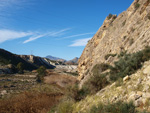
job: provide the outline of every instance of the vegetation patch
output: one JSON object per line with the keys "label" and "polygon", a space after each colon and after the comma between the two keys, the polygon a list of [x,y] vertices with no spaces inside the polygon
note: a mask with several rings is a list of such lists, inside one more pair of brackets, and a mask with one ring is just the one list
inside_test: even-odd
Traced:
{"label": "vegetation patch", "polygon": [[110,14],[106,17],[109,19],[111,19],[113,15],[111,14]]}
{"label": "vegetation patch", "polygon": [[125,77],[126,75],[130,75],[134,73],[139,69],[142,67],[142,63],[150,59],[150,47],[146,47],[144,50],[131,54],[127,54],[126,52],[122,52],[119,56],[120,59],[118,61],[114,62],[114,66],[110,66],[110,70],[109,75],[110,73],[110,78],[112,81],[116,81],[117,79]]}
{"label": "vegetation patch", "polygon": [[14,97],[10,99],[4,100],[0,100],[0,113],[45,113],[49,111],[52,107],[52,106],[56,105],[59,101],[61,96],[54,94],[49,94],[34,92],[35,93],[30,92],[26,92],[26,93],[19,94],[19,95]]}
{"label": "vegetation patch", "polygon": [[107,73],[101,74],[94,74],[93,72],[93,76],[85,83],[85,87],[87,87],[89,92],[89,94],[94,94],[105,87],[109,84],[109,82],[106,77],[107,75]]}
{"label": "vegetation patch", "polygon": [[115,103],[105,105],[101,103],[99,104],[97,105],[99,106],[93,106],[90,111],[90,113],[138,113],[135,108],[134,104],[132,102],[126,103],[120,101]]}
{"label": "vegetation patch", "polygon": [[89,93],[89,89],[85,86],[83,86],[80,90],[78,84],[75,84],[75,85],[68,87],[68,91],[66,92],[68,92],[67,96],[70,97],[76,101],[79,101],[85,98]]}
{"label": "vegetation patch", "polygon": [[37,82],[39,82],[39,83],[43,82],[44,78],[45,75],[46,77],[46,68],[44,66],[40,66],[37,70],[38,74],[37,77]]}
{"label": "vegetation patch", "polygon": [[122,24],[123,27],[126,23],[126,19]]}
{"label": "vegetation patch", "polygon": [[114,57],[118,54],[108,54],[106,55],[105,56],[105,60],[107,60],[110,56]]}
{"label": "vegetation patch", "polygon": [[135,10],[137,10],[140,6],[140,4],[139,3],[135,3],[134,6]]}

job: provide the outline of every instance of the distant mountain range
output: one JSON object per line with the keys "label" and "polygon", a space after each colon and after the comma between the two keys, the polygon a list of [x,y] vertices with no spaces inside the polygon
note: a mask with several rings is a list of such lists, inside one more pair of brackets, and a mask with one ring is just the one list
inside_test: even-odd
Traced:
{"label": "distant mountain range", "polygon": [[58,61],[65,62],[67,61],[61,58],[56,57],[49,55],[45,57],[51,60]]}
{"label": "distant mountain range", "polygon": [[78,63],[78,59],[80,58],[76,57],[73,59],[68,61],[64,59],[56,57],[49,55],[45,57],[51,60],[58,61],[60,61],[68,65],[77,65]]}

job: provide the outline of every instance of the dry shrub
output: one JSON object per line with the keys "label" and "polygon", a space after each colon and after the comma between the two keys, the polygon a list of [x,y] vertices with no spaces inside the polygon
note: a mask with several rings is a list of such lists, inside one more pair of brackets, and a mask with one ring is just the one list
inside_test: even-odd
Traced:
{"label": "dry shrub", "polygon": [[0,113],[47,113],[53,106],[57,104],[62,96],[62,94],[61,93],[55,94],[57,93],[53,94],[50,94],[34,92],[27,92],[20,94],[17,96],[16,96],[13,98],[5,100],[1,100],[0,103]]}

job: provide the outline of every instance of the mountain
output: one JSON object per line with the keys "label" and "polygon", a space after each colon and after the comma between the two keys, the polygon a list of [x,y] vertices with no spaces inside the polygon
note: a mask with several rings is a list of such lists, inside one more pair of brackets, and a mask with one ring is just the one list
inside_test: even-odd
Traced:
{"label": "mountain", "polygon": [[24,69],[27,70],[32,70],[36,69],[41,66],[43,65],[44,66],[47,68],[54,68],[54,66],[49,63],[51,62],[47,59],[31,55],[17,55],[3,49],[0,49],[0,66],[4,66],[10,64],[14,65],[16,67],[18,63],[22,62],[24,65]]}
{"label": "mountain", "polygon": [[146,112],[150,112],[150,83],[149,85],[150,79],[150,0],[135,0],[128,9],[117,16],[118,15],[109,14],[106,18],[102,25],[97,32],[93,37],[88,43],[85,48],[78,62],[78,69],[79,75],[78,79],[80,80],[79,86],[82,91],[82,96],[88,92],[87,96],[80,101],[74,104],[75,106],[72,113],[80,112],[91,113],[98,113],[102,112],[107,113],[109,112],[114,113],[118,112],[123,113],[128,113],[132,111],[135,113],[137,112],[142,113],[144,109]]}
{"label": "mountain", "polygon": [[72,65],[77,65],[78,63],[79,58],[77,57],[75,57],[75,58],[66,62],[65,63],[65,64]]}
{"label": "mountain", "polygon": [[61,58],[56,57],[49,55],[45,57],[51,60],[64,62],[67,61]]}
{"label": "mountain", "polygon": [[21,62],[24,64],[24,68],[27,70],[32,70],[37,68],[37,66],[29,62],[28,62],[20,57],[20,56],[9,52],[3,49],[0,49],[0,64],[1,66],[11,64],[13,64],[14,66],[18,66],[16,65]]}
{"label": "mountain", "polygon": [[80,85],[84,84],[86,80],[88,80],[91,76],[91,72],[93,67],[97,64],[105,63],[109,64],[113,64],[113,62],[117,60],[117,56],[116,58],[115,55],[119,54],[123,51],[125,51],[128,53],[132,53],[136,52],[145,48],[145,46],[150,46],[150,0],[135,0],[127,10],[127,11],[122,12],[119,16],[110,14],[106,18],[102,25],[97,32],[93,37],[88,43],[85,48],[80,58],[79,59],[78,66],[79,78],[77,79],[81,80]]}
{"label": "mountain", "polygon": [[69,60],[68,61],[61,58],[56,57],[49,55],[45,57],[47,58],[54,61],[59,61],[65,64],[70,65],[77,65],[78,63],[79,58],[77,57],[73,58],[75,59]]}

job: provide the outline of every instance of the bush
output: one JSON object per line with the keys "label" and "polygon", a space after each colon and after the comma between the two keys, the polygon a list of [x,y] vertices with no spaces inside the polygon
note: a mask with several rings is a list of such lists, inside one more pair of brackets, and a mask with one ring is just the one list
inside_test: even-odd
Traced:
{"label": "bush", "polygon": [[78,84],[73,85],[75,86],[70,86],[68,89],[68,94],[69,92],[68,96],[72,98],[76,101],[79,101],[85,98],[89,93],[89,91],[87,87],[85,86],[84,86],[80,89],[79,90]]}
{"label": "bush", "polygon": [[58,112],[56,113],[72,113],[73,109],[73,104],[75,103],[71,100],[65,100],[61,102],[58,106],[56,111]]}
{"label": "bush", "polygon": [[37,70],[38,73],[37,78],[37,82],[41,83],[42,82],[43,82],[44,77],[46,74],[46,68],[44,66],[40,66]]}
{"label": "bush", "polygon": [[96,64],[92,69],[93,74],[100,74],[102,72],[107,70],[108,68],[109,70],[109,65],[104,63],[100,64]]}
{"label": "bush", "polygon": [[135,3],[134,7],[136,11],[140,6],[140,4],[139,3]]}
{"label": "bush", "polygon": [[112,81],[116,81],[118,78],[122,78],[126,76],[126,75],[130,75],[134,73],[139,69],[142,67],[142,63],[150,59],[150,47],[147,47],[141,51],[131,54],[127,54],[126,52],[122,52],[118,57],[119,57],[119,60],[115,62],[114,61],[114,66],[109,66],[110,68],[110,78]]}
{"label": "bush", "polygon": [[111,19],[113,15],[111,14],[110,14],[106,17],[109,19]]}
{"label": "bush", "polygon": [[107,70],[108,68],[109,70],[109,65],[104,63],[100,64],[96,64],[92,69],[93,76],[89,79],[88,79],[84,85],[82,90],[86,91],[84,90],[86,89],[87,90],[86,95],[88,91],[89,94],[95,94],[95,93],[103,88],[109,84],[109,83],[106,77],[107,75],[107,73],[100,74],[103,72]]}
{"label": "bush", "polygon": [[118,54],[108,54],[106,55],[105,56],[105,60],[107,60],[110,56],[114,57]]}
{"label": "bush", "polygon": [[25,65],[21,62],[17,64],[18,73],[23,74],[24,66]]}
{"label": "bush", "polygon": [[122,85],[123,83],[123,79],[121,78],[119,78],[116,82],[115,86],[117,87]]}
{"label": "bush", "polygon": [[132,102],[126,103],[120,101],[112,104],[105,105],[101,103],[97,106],[99,107],[94,106],[91,108],[90,113],[137,113],[137,110],[136,112],[135,107],[133,103]]}
{"label": "bush", "polygon": [[90,94],[94,94],[108,85],[109,83],[106,77],[107,75],[107,73],[103,74],[93,74],[93,76],[86,82],[88,83],[85,83],[86,86],[90,92]]}

